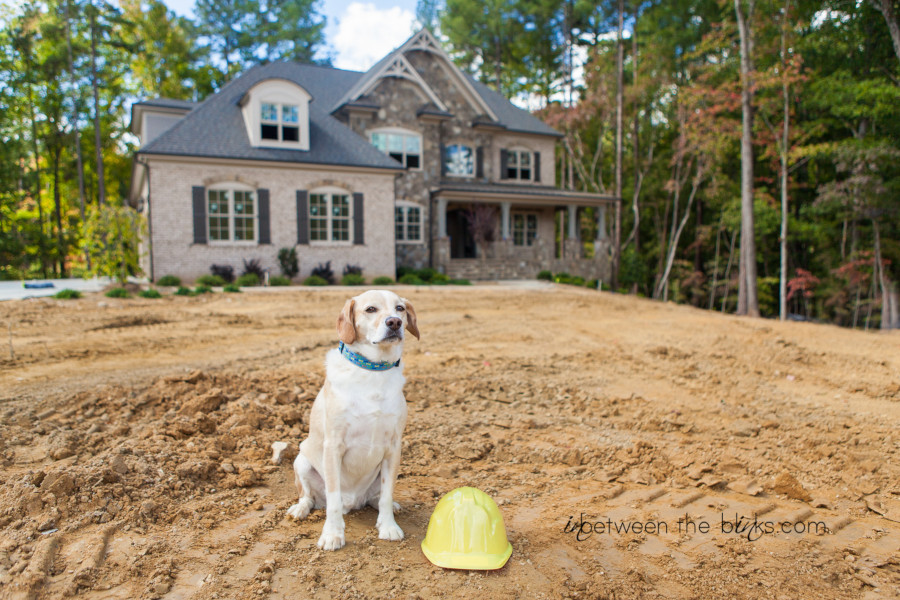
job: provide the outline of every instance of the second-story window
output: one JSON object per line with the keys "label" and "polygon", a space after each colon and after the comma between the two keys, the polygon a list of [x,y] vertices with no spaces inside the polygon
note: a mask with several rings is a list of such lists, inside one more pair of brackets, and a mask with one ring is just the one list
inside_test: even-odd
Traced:
{"label": "second-story window", "polygon": [[261,106],[261,139],[266,140],[293,142],[299,141],[299,111],[297,105],[287,104],[268,103],[262,102]]}
{"label": "second-story window", "polygon": [[532,179],[532,152],[525,150],[509,150],[507,153],[506,176],[507,179],[528,181]]}
{"label": "second-story window", "polygon": [[371,142],[376,148],[390,156],[402,164],[405,168],[416,169],[421,168],[421,135],[399,131],[378,131],[370,133]]}
{"label": "second-story window", "polygon": [[445,166],[446,174],[471,177],[475,175],[475,153],[470,146],[458,144],[445,146]]}

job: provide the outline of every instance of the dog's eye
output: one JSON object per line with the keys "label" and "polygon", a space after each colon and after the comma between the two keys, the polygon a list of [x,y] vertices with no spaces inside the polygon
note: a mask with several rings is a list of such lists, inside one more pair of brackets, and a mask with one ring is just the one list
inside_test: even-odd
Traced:
{"label": "dog's eye", "polygon": [[373,306],[369,306],[364,310],[368,313],[373,313],[377,311],[377,308]]}
{"label": "dog's eye", "polygon": [[399,304],[396,308],[396,309],[398,312],[402,312],[405,310],[404,306],[400,305]]}

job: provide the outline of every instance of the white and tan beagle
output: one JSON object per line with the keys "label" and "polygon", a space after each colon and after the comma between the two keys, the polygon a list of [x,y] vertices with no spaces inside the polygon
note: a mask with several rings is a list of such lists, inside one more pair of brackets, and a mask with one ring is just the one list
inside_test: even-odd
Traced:
{"label": "white and tan beagle", "polygon": [[379,510],[376,524],[381,540],[403,540],[403,532],[394,519],[393,493],[400,462],[401,439],[408,414],[403,389],[405,381],[401,356],[405,329],[419,339],[415,312],[411,304],[391,291],[372,290],[348,300],[338,318],[337,327],[340,345],[326,354],[326,380],[312,407],[309,424],[309,435],[300,445],[300,451],[294,463],[295,481],[301,498],[287,510],[291,518],[304,519],[312,509],[326,507],[326,518],[318,546],[326,550],[337,550],[345,545],[343,514],[368,504]]}

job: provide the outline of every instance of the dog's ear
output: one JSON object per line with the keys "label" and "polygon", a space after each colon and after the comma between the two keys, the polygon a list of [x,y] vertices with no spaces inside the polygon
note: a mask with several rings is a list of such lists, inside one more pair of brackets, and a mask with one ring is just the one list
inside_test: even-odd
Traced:
{"label": "dog's ear", "polygon": [[352,344],[356,341],[357,337],[355,322],[355,299],[349,299],[345,304],[337,320],[337,329],[339,340],[348,345]]}
{"label": "dog's ear", "polygon": [[401,299],[405,306],[407,314],[407,322],[406,329],[419,340],[420,336],[416,320],[416,313],[411,303],[405,299]]}

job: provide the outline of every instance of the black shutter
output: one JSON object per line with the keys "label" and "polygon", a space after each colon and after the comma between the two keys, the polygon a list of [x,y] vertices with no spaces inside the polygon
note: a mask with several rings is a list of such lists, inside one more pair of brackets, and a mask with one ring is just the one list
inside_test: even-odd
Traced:
{"label": "black shutter", "polygon": [[476,178],[481,179],[484,177],[483,158],[483,147],[479,145],[476,149]]}
{"label": "black shutter", "polygon": [[500,154],[500,179],[504,180],[508,179],[508,151],[505,149],[501,149]]}
{"label": "black shutter", "polygon": [[354,236],[353,241],[354,245],[360,245],[364,244],[364,226],[363,203],[364,197],[362,193],[353,193],[353,214]]}
{"label": "black shutter", "polygon": [[192,186],[193,214],[194,244],[207,244],[206,196],[206,189],[202,186]]}
{"label": "black shutter", "polygon": [[534,152],[533,159],[533,179],[536,183],[541,181],[540,160],[540,152]]}
{"label": "black shutter", "polygon": [[257,191],[258,205],[258,233],[259,237],[258,244],[271,244],[270,225],[270,214],[269,189],[260,189]]}
{"label": "black shutter", "polygon": [[297,244],[309,244],[309,225],[308,202],[308,192],[305,190],[296,190],[297,219]]}

